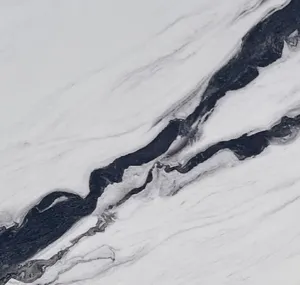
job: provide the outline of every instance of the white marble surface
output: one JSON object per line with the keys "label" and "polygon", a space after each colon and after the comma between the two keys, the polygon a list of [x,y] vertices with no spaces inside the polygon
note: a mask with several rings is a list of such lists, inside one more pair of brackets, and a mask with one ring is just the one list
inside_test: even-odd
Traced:
{"label": "white marble surface", "polygon": [[[83,0],[0,0],[0,134],[0,224],[6,226],[22,220],[28,209],[53,189],[64,188],[81,195],[88,194],[88,179],[92,170],[106,165],[118,157],[138,149],[150,142],[171,119],[186,117],[197,105],[211,76],[239,50],[244,34],[273,9],[278,9],[289,2],[281,0],[260,1],[238,0],[229,2],[221,0],[109,1]],[[271,145],[259,156],[240,161],[230,151],[222,151],[187,174],[158,174],[144,191],[115,210],[116,219],[104,232],[83,239],[64,257],[31,284],[145,284],[226,284],[230,285],[251,284],[295,285],[300,283],[300,240],[300,226],[296,220],[300,210],[300,141],[297,137],[289,143]],[[259,69],[259,77],[242,89],[228,92],[217,104],[208,120],[200,129],[195,142],[176,156],[180,162],[217,142],[238,137],[245,133],[268,129],[285,115],[300,112],[299,60],[300,50],[285,45],[282,58],[266,67]],[[142,166],[129,168],[121,184],[108,185],[93,214],[82,219],[59,239],[33,257],[47,259],[68,246],[72,240],[93,226],[107,205],[121,197],[131,189],[142,184],[153,162]],[[172,190],[183,187],[177,195],[169,196]],[[23,284],[12,279],[6,284]]]}
{"label": "white marble surface", "polygon": [[[240,19],[238,15],[250,5],[249,1],[240,0],[229,6],[223,1],[166,1],[163,5],[160,1],[142,2],[132,0],[125,5],[118,1],[111,4],[91,0],[87,6],[82,0],[68,1],[33,1],[1,1],[3,14],[8,17],[1,33],[1,43],[3,51],[0,55],[1,64],[0,71],[5,77],[0,86],[1,142],[1,186],[11,190],[1,192],[1,209],[16,220],[24,207],[54,188],[70,188],[81,194],[88,193],[86,181],[91,170],[102,161],[104,166],[113,157],[129,152],[150,141],[163,126],[158,126],[156,130],[148,130],[155,120],[183,99],[200,84],[205,82],[239,47],[242,36],[273,7],[280,7],[285,1],[270,1]],[[179,116],[186,116],[185,107],[183,111],[178,110]],[[197,98],[191,103],[194,107],[198,102]],[[18,194],[25,191],[26,195]]]}

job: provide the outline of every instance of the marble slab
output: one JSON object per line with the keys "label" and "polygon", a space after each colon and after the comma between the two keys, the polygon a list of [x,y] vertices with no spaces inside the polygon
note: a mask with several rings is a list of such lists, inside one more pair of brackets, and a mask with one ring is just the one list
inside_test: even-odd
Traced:
{"label": "marble slab", "polygon": [[216,0],[90,1],[78,0],[1,0],[0,5],[0,130],[0,284],[68,285],[120,284],[210,284],[215,285],[300,284],[300,227],[296,221],[300,210],[300,79],[300,0],[242,0],[230,1]]}

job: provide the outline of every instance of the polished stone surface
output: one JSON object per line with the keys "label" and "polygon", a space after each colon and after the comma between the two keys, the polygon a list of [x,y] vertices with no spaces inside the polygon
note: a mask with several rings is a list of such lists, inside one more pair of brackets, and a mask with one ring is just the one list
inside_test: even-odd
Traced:
{"label": "polished stone surface", "polygon": [[12,1],[3,0],[0,4],[3,26],[1,32],[0,69],[4,82],[1,87],[1,130],[3,137],[0,146],[1,167],[0,238],[0,284],[151,284],[299,284],[299,271],[300,231],[296,218],[300,212],[299,163],[300,97],[298,32],[300,28],[300,0],[282,1],[238,1],[230,3],[219,0],[157,1],[139,2],[135,0],[104,3],[80,0]]}

